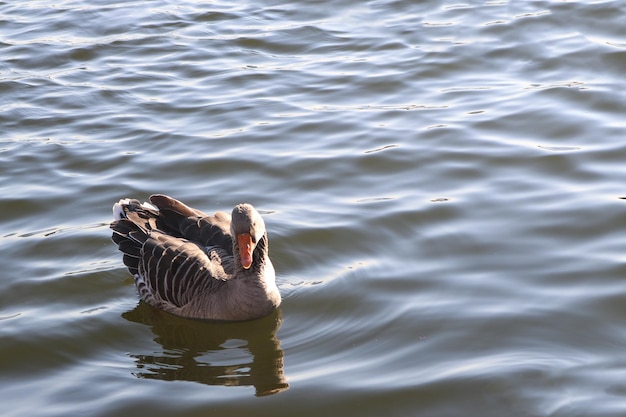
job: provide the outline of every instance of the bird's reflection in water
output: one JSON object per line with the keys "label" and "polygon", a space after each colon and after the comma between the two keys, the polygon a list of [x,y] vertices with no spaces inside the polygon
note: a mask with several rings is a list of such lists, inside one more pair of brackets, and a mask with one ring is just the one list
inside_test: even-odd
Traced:
{"label": "bird's reflection in water", "polygon": [[125,319],[150,326],[156,336],[155,340],[163,347],[163,351],[146,354],[129,354],[135,359],[138,370],[135,375],[140,378],[192,381],[210,385],[237,386],[254,386],[257,396],[270,395],[289,389],[284,373],[283,352],[276,334],[282,323],[282,317],[280,309],[264,318],[247,322],[208,322],[180,318],[154,309],[140,301],[135,309],[122,315]]}

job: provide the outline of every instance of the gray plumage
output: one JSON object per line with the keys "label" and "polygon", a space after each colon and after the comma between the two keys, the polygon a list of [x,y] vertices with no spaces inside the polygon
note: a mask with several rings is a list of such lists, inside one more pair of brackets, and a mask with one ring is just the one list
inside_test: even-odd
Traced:
{"label": "gray plumage", "polygon": [[209,216],[166,195],[151,195],[149,204],[132,199],[124,199],[114,205],[113,210],[116,220],[109,225],[113,231],[112,239],[123,253],[123,261],[133,275],[140,298],[152,306],[183,317],[219,320],[249,320],[267,315],[279,306],[281,299],[275,283],[274,269],[268,255],[268,241],[264,221],[258,212],[249,204],[237,205],[230,216],[222,211]]}

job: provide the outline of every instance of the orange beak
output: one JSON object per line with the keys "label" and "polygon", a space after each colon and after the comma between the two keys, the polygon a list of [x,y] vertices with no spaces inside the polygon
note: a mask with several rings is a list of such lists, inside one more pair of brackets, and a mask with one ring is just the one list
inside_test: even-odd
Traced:
{"label": "orange beak", "polygon": [[252,254],[255,246],[249,233],[238,234],[237,237],[238,245],[239,249],[239,253],[241,261],[241,264],[244,269],[248,269],[251,267],[253,259]]}

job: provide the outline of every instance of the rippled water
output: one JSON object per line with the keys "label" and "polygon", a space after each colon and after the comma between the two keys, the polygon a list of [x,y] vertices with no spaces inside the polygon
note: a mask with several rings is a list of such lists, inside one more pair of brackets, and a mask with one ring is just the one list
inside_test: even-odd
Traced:
{"label": "rippled water", "polygon": [[[626,98],[626,32],[623,1],[422,1],[323,2],[43,1],[0,2],[0,187],[2,194],[0,217],[0,371],[2,416],[209,416],[339,415],[344,416],[623,416],[626,412],[626,272],[623,235],[626,228]],[[205,211],[226,210],[244,200],[260,208],[269,230],[272,257],[285,303],[277,313],[254,322],[223,324],[178,319],[138,303],[133,284],[109,236],[110,206],[121,197],[146,198],[153,192],[167,193]]]}

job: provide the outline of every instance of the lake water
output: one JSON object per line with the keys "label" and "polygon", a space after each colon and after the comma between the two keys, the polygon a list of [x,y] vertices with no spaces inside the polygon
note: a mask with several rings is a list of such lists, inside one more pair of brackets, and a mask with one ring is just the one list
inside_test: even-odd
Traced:
{"label": "lake water", "polygon": [[[626,3],[619,1],[314,1],[37,1],[0,1],[0,208],[0,399],[3,417],[84,416],[626,416],[626,198]],[[283,305],[274,315],[247,323],[209,323],[175,318],[138,303],[134,285],[110,239],[111,204],[123,197],[146,199],[152,193],[166,193],[204,211],[227,210],[242,201],[253,203],[265,217]]]}

